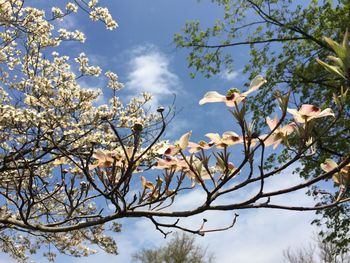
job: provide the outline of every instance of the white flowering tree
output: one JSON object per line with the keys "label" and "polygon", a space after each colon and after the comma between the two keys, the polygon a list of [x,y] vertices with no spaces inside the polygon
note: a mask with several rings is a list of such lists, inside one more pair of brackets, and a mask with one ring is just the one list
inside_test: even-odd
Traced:
{"label": "white flowering tree", "polygon": [[[233,226],[236,221],[238,210],[253,208],[274,208],[294,210],[310,210],[323,209],[349,201],[350,155],[337,164],[330,159],[318,160],[325,172],[298,184],[272,191],[265,190],[265,181],[274,179],[284,170],[302,158],[309,158],[315,146],[313,128],[318,118],[329,118],[329,124],[317,132],[318,136],[329,133],[343,112],[347,86],[335,93],[332,108],[321,109],[313,105],[303,105],[298,109],[290,108],[289,98],[291,91],[281,94],[275,94],[281,113],[278,117],[268,118],[266,134],[257,134],[247,118],[244,99],[267,81],[261,75],[253,79],[248,90],[244,92],[232,88],[225,96],[214,91],[206,93],[200,103],[223,102],[228,106],[240,130],[226,132],[221,136],[215,132],[207,134],[208,140],[195,143],[190,141],[191,132],[184,134],[174,145],[161,140],[166,127],[170,110],[159,109],[153,113],[146,112],[144,105],[151,99],[151,94],[144,94],[141,98],[134,98],[126,106],[118,99],[118,90],[122,88],[115,73],[108,71],[104,74],[107,81],[105,92],[112,95],[107,105],[98,106],[94,103],[101,91],[87,89],[79,84],[81,78],[99,77],[102,71],[99,67],[90,65],[87,55],[78,54],[74,60],[58,53],[59,47],[66,41],[85,41],[83,32],[60,29],[58,21],[79,12],[86,12],[93,21],[101,21],[109,30],[118,27],[106,8],[101,7],[97,0],[66,2],[64,8],[55,7],[46,11],[29,5],[23,0],[0,0],[0,101],[0,249],[19,261],[26,262],[28,252],[32,254],[43,248],[49,260],[54,260],[57,252],[78,256],[87,256],[96,252],[89,246],[97,245],[109,253],[117,253],[116,243],[107,233],[121,231],[117,219],[146,217],[153,222],[156,228],[166,236],[168,227],[203,235],[207,232],[224,230]],[[309,207],[297,202],[292,206],[273,202],[275,197],[315,185],[332,177],[338,187],[317,193],[330,197],[328,202]],[[204,220],[192,229],[182,226],[181,218],[217,210],[235,211],[231,224],[217,229],[207,229]],[[327,40],[338,56],[332,58],[336,65],[330,65],[320,62],[329,70],[349,80],[349,48],[346,34],[343,45]],[[193,208],[172,208],[179,195],[195,190],[202,190],[204,197],[201,204]],[[265,161],[270,150],[284,146],[293,156],[278,167],[265,167]],[[245,188],[253,189],[245,199],[221,202],[223,198]],[[241,156],[233,158],[229,153],[233,147],[241,150]],[[290,146],[288,140],[299,140],[298,146]],[[172,222],[164,220],[173,218]]]}

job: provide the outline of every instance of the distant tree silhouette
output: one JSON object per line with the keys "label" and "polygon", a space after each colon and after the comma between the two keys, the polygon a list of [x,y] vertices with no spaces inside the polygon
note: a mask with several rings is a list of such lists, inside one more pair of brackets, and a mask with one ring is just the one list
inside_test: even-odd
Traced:
{"label": "distant tree silhouette", "polygon": [[138,252],[133,255],[133,262],[150,263],[212,263],[214,259],[214,255],[208,252],[206,248],[196,244],[194,236],[189,234],[181,233],[183,234],[176,233],[172,239],[163,247],[152,249],[144,249]]}

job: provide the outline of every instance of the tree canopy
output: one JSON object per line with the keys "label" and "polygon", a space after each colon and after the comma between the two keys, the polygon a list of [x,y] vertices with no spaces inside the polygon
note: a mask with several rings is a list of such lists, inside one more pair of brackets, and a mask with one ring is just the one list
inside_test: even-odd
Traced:
{"label": "tree canopy", "polygon": [[196,244],[195,239],[193,235],[175,233],[172,238],[165,246],[153,249],[144,249],[138,252],[133,255],[134,262],[149,263],[212,263],[214,258],[212,254],[208,253],[206,249]]}

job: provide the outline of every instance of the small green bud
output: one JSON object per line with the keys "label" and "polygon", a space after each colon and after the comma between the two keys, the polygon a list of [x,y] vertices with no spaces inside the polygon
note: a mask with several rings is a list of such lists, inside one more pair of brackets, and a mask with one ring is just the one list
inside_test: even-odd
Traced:
{"label": "small green bud", "polygon": [[227,91],[227,95],[225,96],[230,97],[233,95],[235,94],[233,93],[237,93],[240,94],[240,90],[236,88],[232,88]]}

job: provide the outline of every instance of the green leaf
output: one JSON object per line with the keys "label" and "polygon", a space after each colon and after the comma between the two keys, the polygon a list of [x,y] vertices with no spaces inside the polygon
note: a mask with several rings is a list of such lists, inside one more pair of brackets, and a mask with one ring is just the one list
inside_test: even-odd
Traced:
{"label": "green leaf", "polygon": [[324,37],[324,39],[327,43],[333,50],[342,61],[345,61],[346,59],[346,51],[344,47],[336,42],[330,38],[326,37]]}
{"label": "green leaf", "polygon": [[343,73],[339,67],[333,66],[330,65],[318,59],[316,59],[318,63],[322,66],[328,71],[332,73],[336,74],[340,76],[344,79],[346,80],[346,78],[343,74]]}

